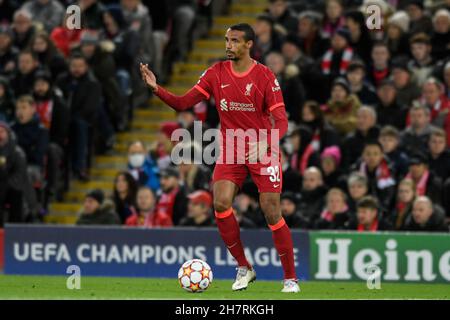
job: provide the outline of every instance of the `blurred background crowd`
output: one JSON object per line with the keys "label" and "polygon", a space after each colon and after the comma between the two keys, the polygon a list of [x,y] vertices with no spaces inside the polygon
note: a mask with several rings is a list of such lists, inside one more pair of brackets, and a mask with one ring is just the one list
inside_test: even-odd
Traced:
{"label": "blurred background crowd", "polygon": [[[253,58],[269,67],[275,74],[282,89],[289,121],[289,132],[282,140],[282,214],[290,227],[306,229],[449,231],[450,209],[450,1],[394,0],[270,0],[252,22],[257,38],[252,49]],[[136,109],[153,108],[148,102],[151,94],[140,79],[138,63],[148,63],[161,84],[166,84],[176,63],[186,61],[195,39],[207,38],[213,20],[212,1],[198,0],[147,1],[141,0],[103,1],[91,0],[69,1],[44,0],[16,1],[0,0],[0,227],[2,222],[40,222],[48,211],[49,203],[63,198],[72,180],[89,181],[92,156],[98,154],[108,154],[116,142],[117,133],[129,130]],[[211,179],[214,165],[186,163],[176,166],[171,163],[170,154],[175,145],[169,138],[178,127],[194,132],[194,121],[201,120],[203,129],[217,128],[219,120],[213,99],[177,114],[177,121],[161,122],[158,141],[150,147],[141,141],[133,141],[127,147],[128,166],[116,174],[109,195],[99,189],[90,190],[86,196],[76,224],[116,224],[150,227],[214,225],[212,208]],[[265,228],[266,224],[258,203],[258,191],[249,178],[235,198],[235,213],[242,228]],[[69,30],[66,23],[66,7],[71,4],[80,5],[82,29]],[[366,25],[366,7],[375,3],[381,10],[381,29],[369,30]],[[225,13],[234,1],[221,1]],[[202,146],[193,145],[189,148],[202,150]]]}

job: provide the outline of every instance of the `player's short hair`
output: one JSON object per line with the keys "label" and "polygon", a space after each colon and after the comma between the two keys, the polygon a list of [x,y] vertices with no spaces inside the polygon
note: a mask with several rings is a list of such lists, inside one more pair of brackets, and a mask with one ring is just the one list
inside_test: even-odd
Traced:
{"label": "player's short hair", "polygon": [[239,24],[235,24],[229,27],[230,30],[239,31],[245,32],[244,33],[244,40],[247,41],[252,41],[254,42],[256,37],[255,33],[252,27],[247,23],[237,23]]}
{"label": "player's short hair", "polygon": [[357,208],[363,208],[367,209],[378,210],[379,206],[379,202],[378,201],[375,197],[368,195],[369,196],[365,196],[357,202]]}
{"label": "player's short hair", "polygon": [[392,137],[398,139],[399,139],[400,135],[399,130],[393,126],[391,125],[387,125],[383,127],[380,132],[380,137]]}

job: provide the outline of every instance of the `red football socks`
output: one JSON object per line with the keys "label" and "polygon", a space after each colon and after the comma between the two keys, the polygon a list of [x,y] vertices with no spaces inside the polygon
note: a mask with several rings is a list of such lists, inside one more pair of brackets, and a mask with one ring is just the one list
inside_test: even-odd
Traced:
{"label": "red football socks", "polygon": [[240,229],[236,219],[233,213],[233,208],[230,208],[223,212],[219,212],[215,211],[216,221],[220,234],[229,251],[236,260],[239,267],[244,266],[250,269],[252,268],[245,256],[244,250],[241,242],[240,235]]}
{"label": "red football socks", "polygon": [[297,279],[295,269],[293,249],[293,243],[291,233],[289,228],[282,217],[275,225],[269,225],[269,227],[272,231],[272,235],[274,243],[279,255],[284,272],[284,279]]}

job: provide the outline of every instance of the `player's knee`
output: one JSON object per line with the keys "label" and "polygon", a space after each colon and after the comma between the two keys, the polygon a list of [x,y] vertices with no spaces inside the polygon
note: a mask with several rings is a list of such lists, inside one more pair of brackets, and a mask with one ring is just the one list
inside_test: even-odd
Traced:
{"label": "player's knee", "polygon": [[214,210],[217,212],[223,212],[230,208],[232,204],[231,205],[231,201],[228,200],[219,197],[214,199]]}

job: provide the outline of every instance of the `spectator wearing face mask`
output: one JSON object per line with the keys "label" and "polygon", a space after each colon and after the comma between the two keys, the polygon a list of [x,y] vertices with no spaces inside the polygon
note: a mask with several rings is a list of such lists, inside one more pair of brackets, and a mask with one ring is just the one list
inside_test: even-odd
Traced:
{"label": "spectator wearing face mask", "polygon": [[131,143],[128,149],[128,170],[137,182],[142,186],[147,186],[152,189],[155,193],[159,190],[160,184],[158,174],[159,174],[159,170],[157,165],[150,155],[146,150],[143,143],[140,141],[136,141]]}
{"label": "spectator wearing face mask", "polygon": [[449,228],[445,222],[445,216],[442,210],[437,207],[428,197],[424,196],[420,196],[414,201],[412,214],[408,218],[406,222],[405,229],[411,231],[434,232],[448,232]]}

